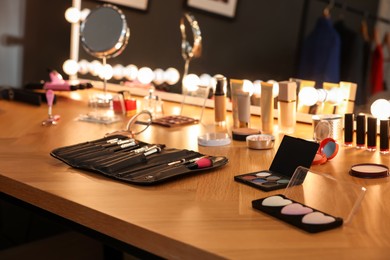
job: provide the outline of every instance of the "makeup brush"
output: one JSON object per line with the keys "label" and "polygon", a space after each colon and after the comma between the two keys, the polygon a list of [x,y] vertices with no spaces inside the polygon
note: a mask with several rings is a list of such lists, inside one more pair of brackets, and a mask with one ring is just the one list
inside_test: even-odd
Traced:
{"label": "makeup brush", "polygon": [[214,164],[213,163],[211,159],[207,157],[203,157],[198,160],[194,162],[187,165],[187,168],[192,170],[195,169],[200,169],[210,167]]}

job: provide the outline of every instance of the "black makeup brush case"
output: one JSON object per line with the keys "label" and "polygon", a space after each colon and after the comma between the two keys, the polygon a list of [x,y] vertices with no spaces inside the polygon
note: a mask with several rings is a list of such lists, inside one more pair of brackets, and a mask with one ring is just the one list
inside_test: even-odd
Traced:
{"label": "black makeup brush case", "polygon": [[101,174],[107,177],[137,185],[151,185],[181,177],[210,171],[217,168],[225,165],[229,160],[223,156],[208,156],[195,151],[184,149],[169,148],[164,145],[158,144],[150,144],[133,139],[125,135],[118,134],[91,141],[54,149],[50,155],[64,162],[72,167]]}

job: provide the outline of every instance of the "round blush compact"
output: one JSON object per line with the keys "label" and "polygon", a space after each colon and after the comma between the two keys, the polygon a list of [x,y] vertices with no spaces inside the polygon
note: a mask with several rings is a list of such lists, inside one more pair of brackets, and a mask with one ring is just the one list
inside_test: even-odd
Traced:
{"label": "round blush compact", "polygon": [[387,166],[380,164],[366,163],[362,163],[364,164],[357,164],[352,166],[350,170],[350,175],[357,177],[364,178],[379,178],[388,177],[389,175],[389,169]]}
{"label": "round blush compact", "polygon": [[271,135],[265,134],[257,134],[255,135],[250,135],[246,137],[246,142],[248,147],[252,149],[258,149],[262,150],[263,149],[269,149],[273,148],[274,144],[275,137]]}

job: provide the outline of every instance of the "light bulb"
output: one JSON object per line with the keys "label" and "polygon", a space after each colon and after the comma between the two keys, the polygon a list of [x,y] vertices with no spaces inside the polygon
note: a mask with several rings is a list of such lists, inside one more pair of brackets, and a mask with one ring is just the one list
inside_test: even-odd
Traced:
{"label": "light bulb", "polygon": [[249,97],[250,95],[251,97],[254,92],[254,87],[252,82],[248,80],[244,79],[243,82],[243,90],[244,92],[248,92],[249,93]]}
{"label": "light bulb", "polygon": [[202,86],[211,87],[212,85],[211,76],[209,74],[203,73],[205,74],[201,74],[200,77],[200,85]]}
{"label": "light bulb", "polygon": [[343,100],[343,93],[341,89],[339,88],[333,88],[327,91],[328,94],[327,95],[326,101],[334,105],[336,105],[340,104]]}
{"label": "light bulb", "polygon": [[78,8],[74,7],[69,7],[65,12],[65,19],[70,23],[75,23],[79,22],[81,15],[81,14]]}
{"label": "light bulb", "polygon": [[278,96],[279,94],[279,85],[277,81],[273,80],[268,80],[267,83],[269,83],[273,84],[273,96],[274,98]]}
{"label": "light bulb", "polygon": [[113,78],[117,80],[119,80],[123,78],[124,76],[124,69],[123,65],[119,64],[115,64],[117,65],[113,66]]}
{"label": "light bulb", "polygon": [[180,78],[180,74],[176,68],[170,67],[164,73],[164,78],[165,82],[169,85],[174,85],[178,82]]}
{"label": "light bulb", "polygon": [[79,67],[78,72],[84,75],[87,74],[89,70],[88,71],[89,62],[87,60],[83,59],[79,61],[78,64]]}
{"label": "light bulb", "polygon": [[318,93],[316,89],[312,87],[303,87],[299,92],[298,96],[300,103],[301,103],[306,106],[311,106],[315,105],[318,101]]}
{"label": "light bulb", "polygon": [[78,71],[79,67],[78,63],[74,60],[69,59],[64,62],[62,67],[64,72],[68,75],[76,75]]}
{"label": "light bulb", "polygon": [[149,84],[153,81],[154,77],[154,73],[153,72],[150,68],[146,67],[143,67],[139,69],[138,74],[138,79],[140,83],[145,84]]}
{"label": "light bulb", "polygon": [[164,70],[163,70],[159,68],[158,68],[154,70],[154,78],[153,82],[157,85],[159,85],[163,84],[165,80],[164,79]]}
{"label": "light bulb", "polygon": [[371,106],[370,109],[372,115],[378,119],[383,120],[385,120],[389,118],[390,116],[390,103],[388,100],[384,99],[377,99],[379,100],[374,101]]}
{"label": "light bulb", "polygon": [[89,14],[90,13],[90,9],[86,8],[84,8],[80,13],[80,21],[84,21]]}
{"label": "light bulb", "polygon": [[255,80],[253,83],[254,89],[254,93],[252,94],[258,97],[262,96],[261,95],[261,82],[263,81],[259,80]]}
{"label": "light bulb", "polygon": [[185,76],[183,80],[183,85],[187,90],[188,91],[192,92],[197,90],[199,87],[200,82],[200,78],[197,75],[193,74],[189,74]]}
{"label": "light bulb", "polygon": [[113,74],[113,69],[111,65],[107,64],[103,65],[105,66],[101,66],[101,67],[98,74],[100,75],[98,76],[102,79],[108,80],[112,78]]}
{"label": "light bulb", "polygon": [[138,67],[132,64],[130,64],[124,68],[124,77],[129,80],[132,81],[136,80],[138,76]]}
{"label": "light bulb", "polygon": [[94,76],[97,76],[98,75],[100,70],[102,66],[101,62],[97,60],[94,60],[90,63],[89,64],[88,69],[90,74]]}

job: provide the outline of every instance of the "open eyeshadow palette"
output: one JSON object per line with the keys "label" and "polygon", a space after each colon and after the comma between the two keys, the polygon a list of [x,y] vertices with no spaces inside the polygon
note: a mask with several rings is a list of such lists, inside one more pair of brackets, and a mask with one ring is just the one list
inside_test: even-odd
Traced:
{"label": "open eyeshadow palette", "polygon": [[278,194],[259,199],[252,201],[252,207],[274,217],[301,229],[310,233],[315,233],[339,227],[350,221],[357,210],[365,194],[365,188],[351,183],[341,182],[325,174],[320,174],[314,173],[303,167],[298,167],[295,172],[283,194]]}
{"label": "open eyeshadow palette", "polygon": [[104,138],[55,149],[51,152],[52,156],[75,168],[96,172],[108,177],[130,183],[141,185],[150,185],[160,183],[164,181],[192,174],[198,174],[215,169],[224,165],[229,161],[225,156],[209,156],[193,151],[184,149],[168,148],[160,144],[150,144],[136,140],[124,135],[113,135]]}
{"label": "open eyeshadow palette", "polygon": [[234,176],[235,181],[240,182],[265,191],[269,191],[286,188],[294,172],[298,166],[302,166],[308,168],[310,167],[319,147],[318,143],[285,135],[270,166],[269,170],[262,170],[260,171]]}
{"label": "open eyeshadow palette", "polygon": [[199,122],[199,121],[200,120],[189,117],[180,115],[173,115],[169,116],[165,116],[160,118],[153,119],[152,123],[158,125],[166,127],[175,127],[187,125],[196,124]]}

